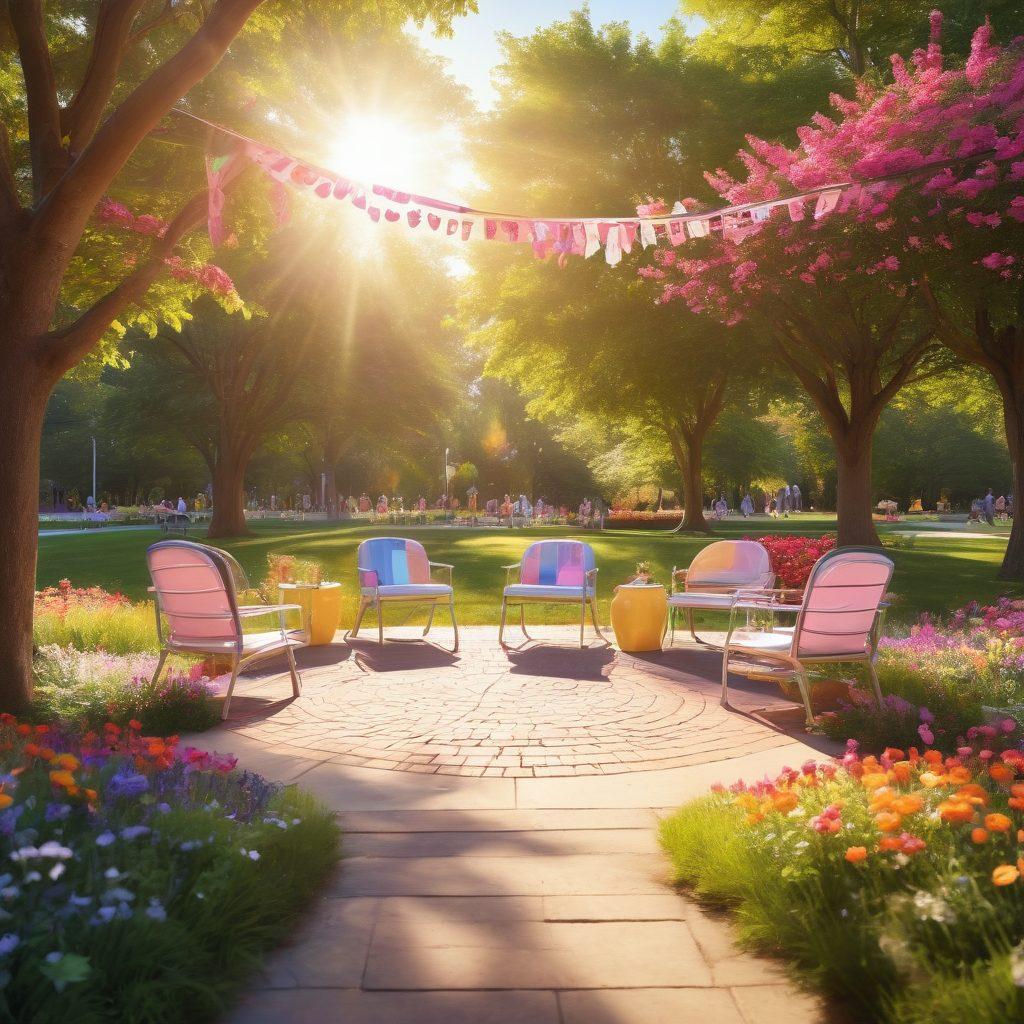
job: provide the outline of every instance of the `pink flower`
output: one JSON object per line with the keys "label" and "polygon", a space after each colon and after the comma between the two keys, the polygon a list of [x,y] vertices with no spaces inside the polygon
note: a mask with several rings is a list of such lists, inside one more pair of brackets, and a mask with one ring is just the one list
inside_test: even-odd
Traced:
{"label": "pink flower", "polygon": [[933,745],[935,741],[935,738],[933,733],[927,724],[923,723],[917,729],[919,735],[924,743],[929,746]]}

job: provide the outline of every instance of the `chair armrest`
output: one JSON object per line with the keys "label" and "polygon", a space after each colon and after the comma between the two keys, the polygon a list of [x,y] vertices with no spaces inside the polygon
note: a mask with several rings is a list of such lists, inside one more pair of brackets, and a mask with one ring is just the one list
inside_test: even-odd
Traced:
{"label": "chair armrest", "polygon": [[588,580],[594,579],[600,570],[596,567],[592,569],[585,572],[585,578]]}
{"label": "chair armrest", "polygon": [[502,566],[501,569],[508,571],[519,568],[521,564],[517,562],[512,564]]}
{"label": "chair armrest", "polygon": [[432,561],[427,564],[433,568],[441,568],[450,570],[454,570],[454,566],[450,564],[433,562]]}
{"label": "chair armrest", "polygon": [[275,614],[282,612],[297,611],[301,613],[303,606],[296,604],[281,604],[277,605],[261,605],[239,606],[238,613],[241,618],[258,617],[264,615]]}

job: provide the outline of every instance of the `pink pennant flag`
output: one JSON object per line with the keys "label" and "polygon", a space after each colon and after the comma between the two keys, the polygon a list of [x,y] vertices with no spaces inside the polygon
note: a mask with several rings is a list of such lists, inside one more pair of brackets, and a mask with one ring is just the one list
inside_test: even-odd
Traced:
{"label": "pink pennant flag", "polygon": [[673,246],[677,246],[686,241],[686,229],[685,222],[680,220],[672,220],[668,222],[669,238]]}
{"label": "pink pennant flag", "polygon": [[237,159],[236,153],[213,157],[207,155],[205,159],[208,185],[208,228],[211,244],[218,248],[226,239],[223,219],[223,211],[225,203],[224,188],[238,173],[242,166],[241,161]]}
{"label": "pink pennant flag", "polygon": [[791,221],[795,222],[803,220],[805,216],[804,200],[800,199],[794,199],[787,204]]}
{"label": "pink pennant flag", "polygon": [[814,219],[820,219],[833,211],[840,200],[841,193],[840,189],[821,193],[817,201],[814,212]]}

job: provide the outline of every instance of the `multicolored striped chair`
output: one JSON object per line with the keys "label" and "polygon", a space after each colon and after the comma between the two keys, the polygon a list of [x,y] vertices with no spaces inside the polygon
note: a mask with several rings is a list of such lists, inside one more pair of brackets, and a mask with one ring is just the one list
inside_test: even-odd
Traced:
{"label": "multicolored striped chair", "polygon": [[[413,539],[381,537],[364,541],[358,546],[357,559],[360,587],[360,606],[354,627],[349,636],[357,636],[366,610],[375,607],[377,612],[378,640],[382,645],[384,641],[382,606],[386,602],[398,602],[430,605],[429,617],[423,636],[427,636],[432,626],[436,606],[440,603],[448,603],[454,635],[453,653],[458,650],[459,639],[454,607],[454,595],[452,582],[453,566],[429,561],[423,546]],[[447,571],[448,583],[438,582],[431,577],[433,568]]]}
{"label": "multicolored striped chair", "polygon": [[[596,578],[598,571],[593,550],[587,543],[574,540],[546,540],[530,544],[523,556],[521,562],[506,566],[506,584],[503,593],[499,642],[503,647],[508,605],[518,605],[520,609],[520,626],[527,639],[531,639],[525,629],[525,604],[530,603],[557,603],[580,604],[580,647],[585,647],[584,638],[586,612],[589,604],[594,630],[607,643],[598,622],[596,599]],[[518,582],[511,583],[511,573],[518,569]]]}

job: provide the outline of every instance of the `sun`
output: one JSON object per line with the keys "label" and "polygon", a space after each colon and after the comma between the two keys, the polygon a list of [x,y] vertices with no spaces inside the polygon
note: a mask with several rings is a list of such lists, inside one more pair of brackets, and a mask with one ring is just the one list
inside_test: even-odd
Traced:
{"label": "sun", "polygon": [[396,118],[379,115],[357,115],[346,117],[329,149],[330,168],[363,184],[379,184],[412,190],[424,189],[425,180],[436,177],[437,147],[428,133]]}

